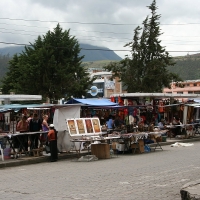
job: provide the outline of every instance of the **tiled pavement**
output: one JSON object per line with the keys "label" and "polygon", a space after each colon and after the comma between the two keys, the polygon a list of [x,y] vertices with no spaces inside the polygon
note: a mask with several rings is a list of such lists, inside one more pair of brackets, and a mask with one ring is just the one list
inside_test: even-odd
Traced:
{"label": "tiled pavement", "polygon": [[[190,193],[194,192],[194,197],[199,195],[199,185],[200,175],[199,171],[200,167],[200,158],[199,153],[200,145],[199,138],[183,140],[168,139],[166,143],[161,143],[164,151],[158,150],[154,152],[135,155],[127,154],[123,154],[111,159],[102,160],[91,162],[72,162],[76,156],[75,154],[66,154],[64,153],[59,155],[59,161],[55,163],[49,163],[49,156],[33,157],[24,157],[17,159],[4,160],[4,162],[0,161],[0,166],[1,188],[0,195],[1,199],[49,199],[82,199],[87,200],[100,199],[119,200],[123,199],[132,200],[157,200],[155,199],[172,200],[181,199],[180,190],[185,184],[184,189],[189,191]],[[175,148],[169,146],[177,141],[194,143],[193,147],[181,147]],[[191,180],[193,184],[190,184]]]}

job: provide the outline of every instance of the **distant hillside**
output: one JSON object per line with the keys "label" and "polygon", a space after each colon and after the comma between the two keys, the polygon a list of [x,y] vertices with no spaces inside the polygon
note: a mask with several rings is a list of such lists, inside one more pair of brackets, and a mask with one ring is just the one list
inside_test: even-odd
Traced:
{"label": "distant hillside", "polygon": [[[82,66],[86,68],[101,68],[108,64],[112,61],[120,61],[121,59],[119,56],[112,51],[92,50],[89,49],[99,49],[110,50],[107,48],[100,47],[84,44],[79,44],[82,49],[80,56],[81,55],[85,55],[85,58],[83,59]],[[169,71],[178,74],[184,80],[193,80],[200,79],[200,54],[195,54],[191,55],[181,56],[175,57],[173,58],[176,63],[174,66],[167,67]],[[14,47],[10,47],[0,48],[0,80],[1,80],[7,71],[8,63],[8,62],[12,57],[15,53],[20,53],[23,51],[24,47],[20,46],[12,46]]]}
{"label": "distant hillside", "polygon": [[[85,55],[85,56],[83,60],[84,62],[91,61],[109,60],[113,60],[118,61],[122,59],[122,58],[118,56],[115,52],[110,50],[110,49],[104,47],[100,47],[87,44],[80,44],[80,48],[82,49],[80,53],[80,56]],[[9,55],[11,58],[14,54],[19,53],[20,53],[24,50],[24,46],[9,46],[11,47],[0,48],[0,54],[3,55]]]}
{"label": "distant hillside", "polygon": [[121,57],[120,57],[113,51],[108,48],[95,46],[87,44],[80,44],[80,48],[82,49],[80,55],[85,55],[84,59],[82,60],[85,62],[92,61],[109,60],[113,60],[118,61],[122,59]]}
{"label": "distant hillside", "polygon": [[177,63],[173,66],[171,66],[168,68],[170,72],[176,73],[184,80],[193,80],[200,79],[200,54],[194,54],[192,55],[188,55],[184,56],[174,57],[174,61]]}
{"label": "distant hillside", "polygon": [[105,66],[109,64],[111,62],[115,62],[117,61],[107,60],[100,60],[102,61],[97,61],[83,62],[82,65],[84,68],[89,69],[90,68],[91,70],[91,68],[95,69],[99,69],[100,68],[101,69]]}

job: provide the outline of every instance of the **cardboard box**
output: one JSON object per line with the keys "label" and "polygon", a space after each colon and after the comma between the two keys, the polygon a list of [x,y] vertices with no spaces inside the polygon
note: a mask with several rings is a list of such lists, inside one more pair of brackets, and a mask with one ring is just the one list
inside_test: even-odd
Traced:
{"label": "cardboard box", "polygon": [[131,147],[133,154],[135,150],[135,153],[144,153],[144,144],[143,139],[141,143],[141,140],[139,144],[139,140],[138,143],[135,143],[131,144]]}

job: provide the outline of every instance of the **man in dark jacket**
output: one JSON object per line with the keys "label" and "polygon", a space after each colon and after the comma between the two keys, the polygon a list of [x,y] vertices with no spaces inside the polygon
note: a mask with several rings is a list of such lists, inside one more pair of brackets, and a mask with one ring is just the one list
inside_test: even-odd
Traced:
{"label": "man in dark jacket", "polygon": [[[34,117],[30,120],[29,127],[29,131],[32,132],[40,132],[38,131],[42,130],[42,121],[39,119],[37,114],[36,113],[32,116]],[[31,149],[37,149],[38,147],[38,142],[40,133],[36,133],[38,134],[34,134],[30,135],[31,143]]]}

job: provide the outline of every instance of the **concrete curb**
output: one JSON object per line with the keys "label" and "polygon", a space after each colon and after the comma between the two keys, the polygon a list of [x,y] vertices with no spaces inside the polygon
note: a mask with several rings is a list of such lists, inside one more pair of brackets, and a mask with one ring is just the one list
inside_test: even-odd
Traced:
{"label": "concrete curb", "polygon": [[200,180],[195,180],[197,181],[193,181],[186,184],[182,187],[180,191],[181,197],[182,200],[200,200]]}
{"label": "concrete curb", "polygon": [[[39,157],[29,157],[25,159],[26,158],[11,159],[13,160],[6,160],[0,163],[0,168],[11,167],[19,166],[23,165],[38,164],[36,163],[50,162],[50,160],[49,156],[41,156]],[[69,159],[73,159],[77,157],[77,154],[75,153],[63,153],[58,155],[58,161],[60,160]],[[81,153],[80,156],[86,155],[89,153],[83,152],[85,153]]]}
{"label": "concrete curb", "polygon": [[[0,168],[11,167],[24,165],[35,164],[45,162],[49,162],[49,156],[41,156],[39,157],[29,157],[25,159],[26,158],[11,159],[0,162]],[[160,142],[161,147],[162,146],[174,144],[175,142],[179,142],[184,143],[200,141],[200,136],[199,138],[185,139],[179,140],[169,139],[167,139],[172,141],[163,142]],[[68,159],[72,159],[77,158],[77,154],[75,153],[63,153],[58,155],[58,160]],[[88,152],[84,152],[79,155],[82,156],[89,154],[88,153]],[[153,147],[156,145],[154,144],[156,143],[148,145],[151,147]]]}

